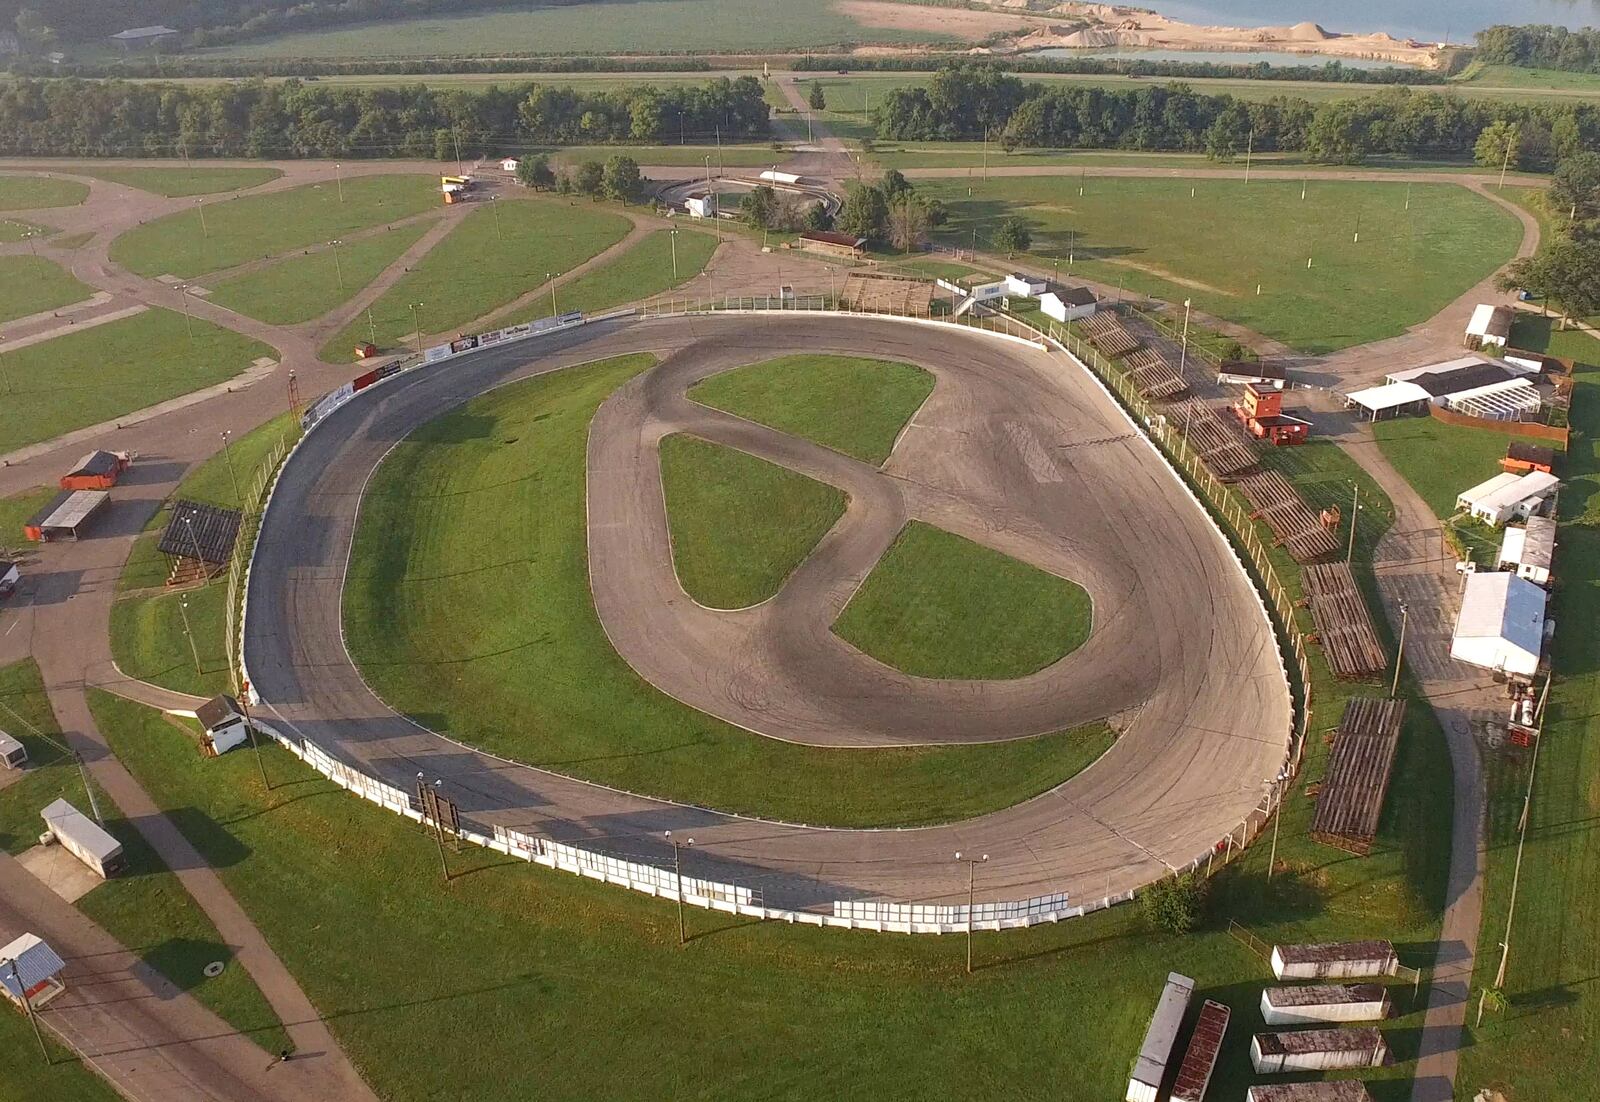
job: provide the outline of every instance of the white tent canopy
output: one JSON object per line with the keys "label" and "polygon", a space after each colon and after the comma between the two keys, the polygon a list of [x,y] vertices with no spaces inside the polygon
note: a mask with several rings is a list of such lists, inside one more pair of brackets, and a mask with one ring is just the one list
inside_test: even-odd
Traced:
{"label": "white tent canopy", "polygon": [[1460,613],[1452,640],[1451,653],[1453,658],[1482,668],[1529,676],[1537,672],[1543,645],[1546,595],[1538,585],[1511,573],[1495,572],[1468,575]]}
{"label": "white tent canopy", "polygon": [[1421,387],[1411,382],[1396,382],[1351,392],[1346,396],[1349,403],[1357,405],[1375,414],[1406,406],[1429,401],[1430,394]]}

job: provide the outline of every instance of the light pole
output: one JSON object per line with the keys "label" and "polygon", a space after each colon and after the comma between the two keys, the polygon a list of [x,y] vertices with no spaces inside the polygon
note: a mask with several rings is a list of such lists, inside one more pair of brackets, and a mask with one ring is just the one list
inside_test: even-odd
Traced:
{"label": "light pole", "polygon": [[1181,342],[1179,378],[1184,377],[1186,366],[1187,340],[1189,328],[1192,304],[1192,299],[1185,299],[1184,303],[1185,311]]}
{"label": "light pole", "polygon": [[1356,535],[1357,519],[1360,507],[1359,500],[1359,484],[1352,482],[1353,494],[1350,530],[1346,562],[1348,566],[1353,560],[1353,551]]}
{"label": "light pole", "polygon": [[1402,623],[1397,650],[1395,671],[1391,688],[1390,698],[1394,699],[1397,695],[1400,676],[1403,660],[1403,650],[1407,631],[1409,610],[1407,604],[1402,603],[1400,607],[1402,614]]}
{"label": "light pole", "polygon": [[498,195],[493,195],[490,197],[491,205],[491,210],[494,215],[497,237],[497,241],[503,241],[503,236],[497,203]]}
{"label": "light pole", "polygon": [[338,202],[342,205],[344,201],[342,186],[342,164],[336,162],[335,168],[336,174],[336,184],[338,196]]}
{"label": "light pole", "polygon": [[186,334],[189,344],[193,345],[192,319],[187,302],[188,284],[179,284],[177,288],[180,295],[180,303],[185,318]]}
{"label": "light pole", "polygon": [[202,199],[197,199],[196,204],[202,229],[202,234],[203,238],[208,238],[209,234],[204,213],[204,203]]}
{"label": "light pole", "polygon": [[38,1024],[31,999],[21,979],[17,961],[13,959],[9,962],[13,983],[24,1006],[42,1055],[49,1063],[49,1053]]}
{"label": "light pole", "polygon": [[674,227],[669,230],[669,239],[671,250],[672,269],[674,285],[678,282],[679,276],[676,254],[676,240],[679,230]]}
{"label": "light pole", "polygon": [[547,271],[546,279],[550,286],[552,305],[552,318],[558,314],[556,298],[556,288],[553,282],[553,273]]}
{"label": "light pole", "polygon": [[422,343],[422,334],[419,310],[425,303],[410,303],[409,308],[413,316],[414,336],[416,351],[419,356],[423,354]]}
{"label": "light pole", "polygon": [[954,858],[958,861],[966,861],[969,872],[969,884],[966,929],[966,972],[970,975],[973,970],[973,926],[975,899],[975,871],[977,866],[990,858],[986,853],[977,858],[964,858],[961,852],[957,851]]}
{"label": "light pole", "polygon": [[[672,833],[669,829],[664,834],[672,844],[676,885],[678,927],[681,946],[686,944],[686,932],[684,906],[680,843],[672,837]],[[688,847],[692,847],[695,840],[691,837],[682,844]]]}
{"label": "light pole", "polygon": [[1273,796],[1277,794],[1278,787],[1285,778],[1282,773],[1272,778],[1268,778],[1267,782],[1270,786],[1268,800],[1269,805],[1268,809],[1273,818],[1273,833],[1269,856],[1269,864],[1267,872],[1267,880],[1270,884],[1275,866],[1279,834],[1279,826],[1281,819],[1281,797],[1276,806],[1273,805]]}
{"label": "light pole", "polygon": [[242,509],[244,506],[244,499],[237,480],[236,471],[232,463],[230,443],[231,430],[222,430],[220,434],[222,439],[225,458],[237,501]]}
{"label": "light pole", "polygon": [[201,675],[201,668],[196,645],[187,615],[187,596],[183,594],[180,598],[180,614],[184,627],[184,632],[189,644],[197,677]]}
{"label": "light pole", "polygon": [[332,249],[336,270],[336,275],[340,292],[343,293],[345,287],[342,275],[342,265],[339,254],[339,247],[343,241],[339,239],[334,239],[329,243]]}

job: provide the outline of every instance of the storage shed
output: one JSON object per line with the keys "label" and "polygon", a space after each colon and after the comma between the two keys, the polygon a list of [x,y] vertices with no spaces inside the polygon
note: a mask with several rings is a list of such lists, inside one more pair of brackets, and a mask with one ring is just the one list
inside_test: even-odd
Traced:
{"label": "storage shed", "polygon": [[1450,654],[1454,659],[1482,668],[1531,678],[1538,670],[1544,642],[1546,594],[1538,585],[1514,574],[1501,572],[1467,574],[1461,608],[1452,639]]}
{"label": "storage shed", "polygon": [[1339,1080],[1318,1082],[1285,1084],[1264,1084],[1250,1087],[1247,1092],[1247,1102],[1373,1102],[1371,1094],[1359,1080]]}
{"label": "storage shed", "polygon": [[1264,389],[1283,390],[1287,383],[1287,373],[1283,364],[1265,361],[1229,360],[1219,364],[1217,379],[1219,384],[1240,386],[1252,384]]}
{"label": "storage shed", "polygon": [[1498,353],[1504,351],[1508,342],[1514,316],[1511,308],[1503,305],[1477,304],[1465,331],[1464,344],[1467,348]]}
{"label": "storage shed", "polygon": [[1210,1082],[1231,1016],[1231,1011],[1227,1006],[1208,999],[1203,1004],[1175,1080],[1170,1097],[1171,1102],[1202,1102]]}
{"label": "storage shed", "polygon": [[1381,1067],[1387,1061],[1388,1049],[1381,1031],[1370,1026],[1350,1029],[1318,1029],[1256,1034],[1252,1040],[1251,1055],[1255,1070],[1262,1074],[1304,1071]]}
{"label": "storage shed", "polygon": [[1556,457],[1555,450],[1551,447],[1534,444],[1519,440],[1513,440],[1508,444],[1506,455],[1501,461],[1502,470],[1515,473],[1525,473],[1531,471],[1542,471],[1548,473],[1553,473]]}
{"label": "storage shed", "polygon": [[1064,323],[1093,316],[1097,310],[1098,300],[1091,288],[1081,286],[1073,287],[1053,286],[1038,296],[1041,312],[1058,322]]}
{"label": "storage shed", "polygon": [[1557,527],[1554,519],[1546,517],[1534,517],[1529,519],[1524,527],[1509,526],[1505,529],[1499,559],[1500,569],[1509,569],[1518,576],[1541,586],[1547,586],[1550,581]]}
{"label": "storage shed", "polygon": [[1540,470],[1520,475],[1505,471],[1461,493],[1457,500],[1457,508],[1492,526],[1499,526],[1512,519],[1529,517],[1542,513],[1555,494],[1561,482],[1553,475]]}
{"label": "storage shed", "polygon": [[1131,1076],[1124,1102],[1156,1102],[1194,986],[1194,980],[1177,973],[1170,973],[1148,1028]]}
{"label": "storage shed", "polygon": [[1335,1022],[1360,1022],[1381,1020],[1388,1017],[1391,1003],[1386,988],[1380,984],[1348,984],[1344,985],[1313,985],[1268,987],[1263,991],[1260,1007],[1263,1020],[1268,1025],[1302,1025]]}
{"label": "storage shed", "polygon": [[29,540],[44,542],[66,539],[75,540],[80,538],[92,516],[110,501],[110,493],[91,489],[62,492],[24,525],[24,534]]}
{"label": "storage shed", "polygon": [[196,717],[203,729],[202,747],[209,756],[218,756],[246,742],[249,734],[248,723],[237,699],[224,693],[209,700],[196,710]]}
{"label": "storage shed", "polygon": [[124,860],[121,844],[97,823],[83,814],[64,799],[57,799],[43,809],[41,814],[51,837],[104,879],[116,874],[122,868]]}
{"label": "storage shed", "polygon": [[1399,961],[1392,944],[1386,940],[1373,939],[1364,941],[1274,946],[1271,958],[1273,973],[1278,979],[1311,979],[1391,976],[1397,973]]}
{"label": "storage shed", "polygon": [[1037,296],[1047,290],[1048,280],[1023,273],[1010,273],[1005,280],[1008,294],[1014,297],[1023,298]]}
{"label": "storage shed", "polygon": [[33,933],[24,933],[0,948],[0,990],[20,1007],[25,1000],[34,1009],[40,1008],[66,988],[59,978],[66,964],[49,945]]}
{"label": "storage shed", "polygon": [[867,242],[866,238],[832,231],[808,231],[799,234],[798,240],[801,248],[808,251],[824,253],[854,259],[863,255]]}
{"label": "storage shed", "polygon": [[20,768],[27,762],[28,756],[25,746],[19,741],[4,731],[0,729],[0,765],[14,769]]}
{"label": "storage shed", "polygon": [[64,490],[109,490],[115,486],[121,474],[131,466],[132,458],[129,452],[111,452],[96,449],[80,458],[73,468],[59,479],[59,487]]}

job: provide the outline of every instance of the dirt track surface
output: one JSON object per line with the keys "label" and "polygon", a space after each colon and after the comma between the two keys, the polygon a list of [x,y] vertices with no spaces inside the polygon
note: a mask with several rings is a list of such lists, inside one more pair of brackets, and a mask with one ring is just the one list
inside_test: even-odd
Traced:
{"label": "dirt track surface", "polygon": [[[1085,373],[1027,346],[889,321],[727,318],[592,326],[532,347],[498,350],[411,374],[334,413],[287,468],[263,527],[248,603],[246,655],[253,681],[278,724],[408,791],[418,770],[442,780],[470,818],[603,849],[665,856],[664,829],[694,834],[693,874],[762,886],[769,906],[818,907],[840,898],[934,899],[962,894],[951,854],[968,849],[991,854],[978,893],[984,899],[1018,899],[1064,889],[1084,901],[1136,887],[1201,853],[1256,808],[1283,757],[1291,712],[1287,685],[1262,608],[1223,540]],[[498,383],[633,350],[663,353],[664,365],[620,389],[591,429],[592,527],[644,536],[605,544],[591,563],[602,614],[613,633],[637,627],[655,655],[672,651],[698,618],[677,619],[692,602],[662,591],[671,570],[647,542],[667,539],[661,514],[631,511],[659,492],[653,443],[664,423],[646,418],[651,395],[679,395],[690,378],[752,359],[817,348],[908,360],[933,368],[942,383],[883,475],[730,418],[710,433],[852,489],[862,515],[842,522],[809,565],[825,608],[872,559],[907,511],[959,527],[993,506],[993,524],[963,533],[1076,577],[1109,606],[1099,629],[1111,642],[1103,660],[1129,670],[1089,697],[1059,680],[1067,704],[1025,681],[1018,700],[956,710],[943,733],[950,739],[990,738],[1104,715],[1103,697],[1117,694],[1134,707],[1121,739],[1098,763],[1042,797],[962,824],[905,831],[820,830],[744,819],[621,793],[474,752],[392,713],[363,683],[342,645],[339,598],[363,484],[394,441],[451,407]],[[925,741],[926,725],[873,712],[882,677],[861,678],[866,659],[846,661],[854,687],[828,688],[802,681],[841,656],[817,653],[817,614],[787,629],[765,625],[795,664],[753,657],[752,669],[806,714],[744,714],[754,729],[828,717],[837,742]],[[683,680],[686,662],[645,671],[671,691],[692,698],[696,686]],[[906,711],[941,700],[949,685],[924,681]],[[852,690],[864,700],[864,721],[853,729],[844,720]],[[1059,666],[1096,659],[1095,640]],[[633,482],[613,497],[613,475]],[[964,477],[970,500],[949,492]],[[1102,508],[1085,515],[1091,491]]]}

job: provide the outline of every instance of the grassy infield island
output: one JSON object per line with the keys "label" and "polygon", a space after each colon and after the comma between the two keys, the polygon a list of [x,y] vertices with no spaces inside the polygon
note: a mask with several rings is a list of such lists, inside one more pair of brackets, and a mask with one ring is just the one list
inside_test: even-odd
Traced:
{"label": "grassy infield island", "polygon": [[64,268],[52,261],[31,256],[13,255],[0,257],[0,322],[6,322],[48,311],[52,311],[91,298],[94,289],[73,278]]}

